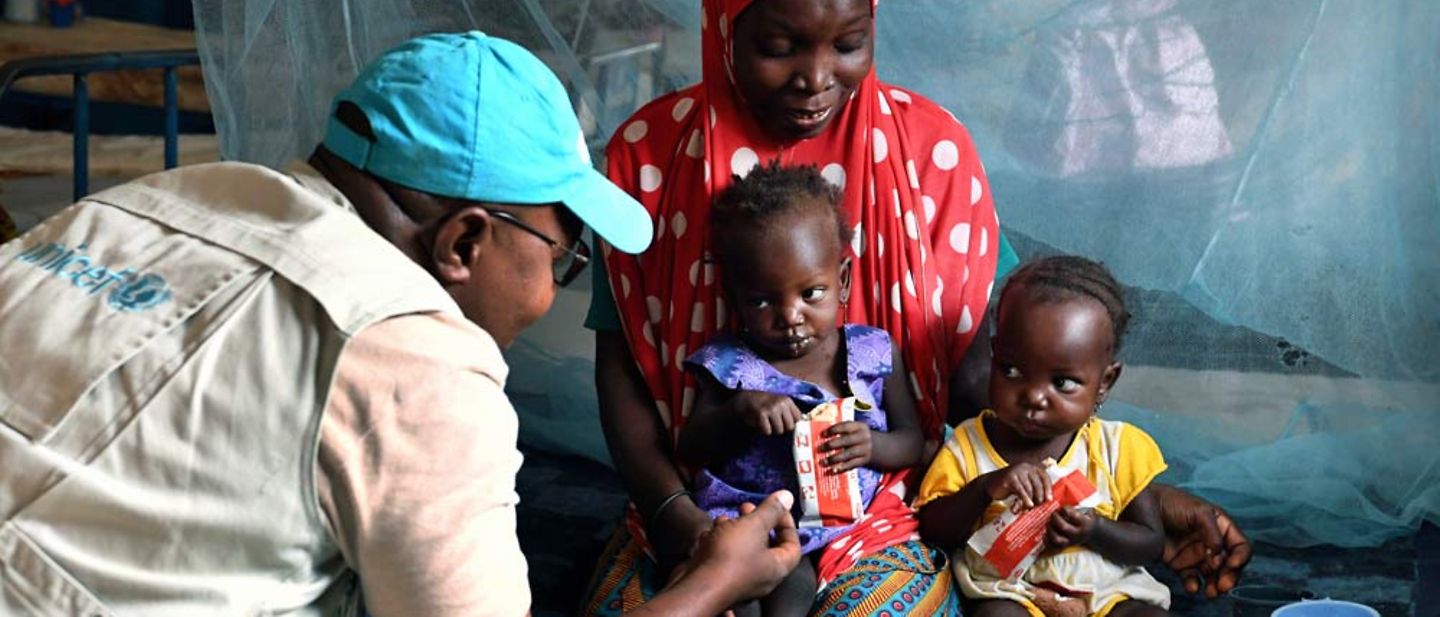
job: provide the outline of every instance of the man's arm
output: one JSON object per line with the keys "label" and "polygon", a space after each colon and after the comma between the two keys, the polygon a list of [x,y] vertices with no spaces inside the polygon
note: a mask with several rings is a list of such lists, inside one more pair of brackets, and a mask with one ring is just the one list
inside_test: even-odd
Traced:
{"label": "man's arm", "polygon": [[316,489],[322,512],[347,563],[359,573],[368,609],[375,615],[523,615],[530,605],[526,563],[516,537],[514,482],[522,459],[516,447],[518,420],[502,388],[506,368],[493,340],[457,315],[424,314],[394,318],[369,327],[352,340],[340,359],[322,424],[316,464]]}
{"label": "man's arm", "polygon": [[[801,557],[799,538],[789,511],[794,499],[790,493],[781,491],[771,495],[757,507],[745,504],[738,519],[721,519],[701,541],[694,556],[683,568],[684,572],[674,584],[631,614],[640,617],[710,617],[741,601],[760,597],[768,593],[794,569]],[[773,529],[774,539],[769,536]]]}

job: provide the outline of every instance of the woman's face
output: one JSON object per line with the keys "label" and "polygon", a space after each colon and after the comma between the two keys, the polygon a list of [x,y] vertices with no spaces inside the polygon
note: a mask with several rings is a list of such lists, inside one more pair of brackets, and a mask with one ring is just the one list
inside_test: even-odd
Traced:
{"label": "woman's face", "polygon": [[838,113],[870,70],[873,60],[872,14],[870,0],[756,0],[735,19],[733,45],[734,79],[751,112],[766,132],[775,138],[786,141],[812,137],[823,131]]}

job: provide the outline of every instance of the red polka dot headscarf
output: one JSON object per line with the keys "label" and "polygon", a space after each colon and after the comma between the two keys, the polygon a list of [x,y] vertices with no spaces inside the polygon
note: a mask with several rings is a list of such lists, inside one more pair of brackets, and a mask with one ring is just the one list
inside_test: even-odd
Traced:
{"label": "red polka dot headscarf", "polygon": [[937,435],[945,414],[948,377],[969,344],[985,310],[997,261],[997,222],[983,170],[965,128],[944,109],[915,93],[879,82],[872,71],[821,135],[800,141],[778,142],[762,131],[740,99],[732,77],[731,40],[735,18],[754,0],[703,0],[702,5],[703,82],[654,100],[621,126],[606,150],[609,178],[643,202],[654,218],[657,239],[647,252],[637,257],[605,250],[611,284],[629,344],[667,426],[677,431],[688,415],[696,384],[683,370],[682,359],[728,325],[730,317],[715,268],[708,260],[710,203],[738,175],[765,161],[816,165],[825,178],[843,188],[845,210],[855,232],[850,251],[854,264],[846,320],[886,328],[900,347],[927,435]]}

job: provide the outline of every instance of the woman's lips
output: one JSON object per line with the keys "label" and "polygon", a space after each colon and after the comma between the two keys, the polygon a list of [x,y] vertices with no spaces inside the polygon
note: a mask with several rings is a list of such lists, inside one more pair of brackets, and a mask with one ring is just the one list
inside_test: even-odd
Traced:
{"label": "woman's lips", "polygon": [[834,106],[817,109],[792,108],[785,111],[787,123],[805,132],[811,131],[819,128],[827,121],[834,110]]}

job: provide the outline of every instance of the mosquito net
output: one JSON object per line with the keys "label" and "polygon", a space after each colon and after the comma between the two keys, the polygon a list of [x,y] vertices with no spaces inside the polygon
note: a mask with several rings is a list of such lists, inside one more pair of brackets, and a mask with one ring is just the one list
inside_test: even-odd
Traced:
{"label": "mosquito net", "polygon": [[[1104,414],[1136,423],[1155,435],[1173,466],[1163,479],[1216,500],[1238,515],[1256,538],[1286,545],[1372,546],[1410,532],[1424,519],[1440,521],[1440,283],[1440,4],[1418,0],[1378,2],[1194,0],[891,0],[879,8],[877,61],[881,78],[923,92],[954,112],[969,128],[987,168],[1004,229],[1022,255],[1073,252],[1104,260],[1128,287],[1135,328],[1125,347],[1126,372]],[[367,61],[405,38],[426,32],[479,29],[520,42],[539,54],[569,87],[596,158],[611,133],[639,104],[699,78],[699,2],[689,0],[194,0],[207,85],[226,158],[276,165],[309,152],[320,137],[329,100]],[[592,380],[592,338],[580,325],[590,291],[563,289],[556,310],[512,350],[512,393],[523,413],[523,441],[605,460]]]}

